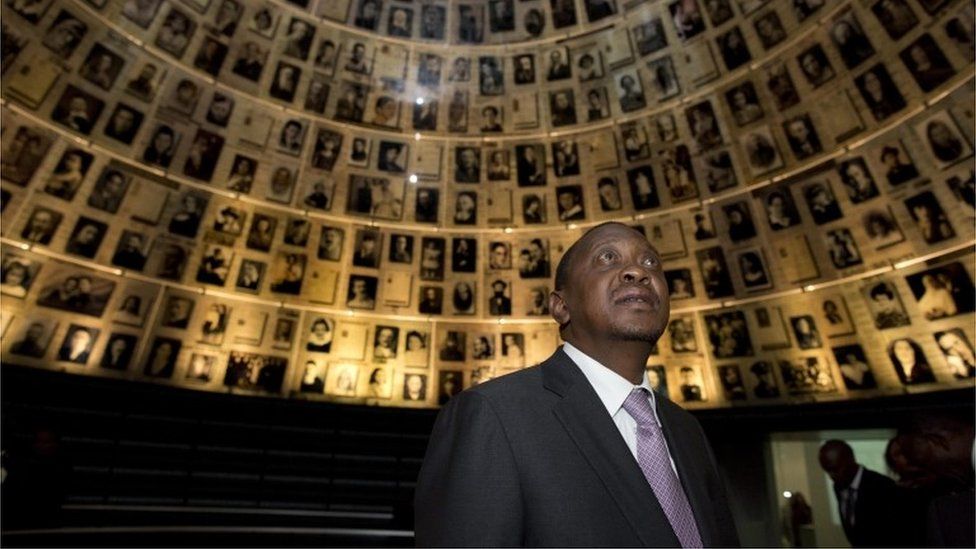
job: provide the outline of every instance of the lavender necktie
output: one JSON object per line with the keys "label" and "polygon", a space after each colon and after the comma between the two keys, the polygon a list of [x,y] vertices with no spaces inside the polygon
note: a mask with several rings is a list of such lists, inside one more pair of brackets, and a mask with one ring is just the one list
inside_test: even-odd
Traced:
{"label": "lavender necktie", "polygon": [[640,468],[652,488],[682,547],[687,548],[699,548],[703,546],[695,519],[686,495],[672,467],[664,438],[663,432],[656,419],[648,398],[648,392],[643,388],[635,388],[623,403],[623,408],[637,423],[637,457]]}

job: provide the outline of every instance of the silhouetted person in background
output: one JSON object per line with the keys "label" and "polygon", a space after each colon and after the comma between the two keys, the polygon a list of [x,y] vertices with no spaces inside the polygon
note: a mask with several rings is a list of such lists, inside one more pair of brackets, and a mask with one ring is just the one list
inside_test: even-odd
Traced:
{"label": "silhouetted person in background", "polygon": [[70,469],[61,447],[59,435],[48,427],[38,425],[33,429],[34,435],[32,440],[5,450],[3,457],[3,467],[8,473],[2,485],[2,526],[4,531],[61,526],[60,512]]}
{"label": "silhouetted person in background", "polygon": [[819,454],[820,465],[833,481],[842,523],[846,536],[853,547],[900,546],[907,544],[899,529],[903,522],[899,520],[903,513],[902,496],[893,480],[857,463],[852,448],[845,442],[838,440],[828,440],[821,448]]}

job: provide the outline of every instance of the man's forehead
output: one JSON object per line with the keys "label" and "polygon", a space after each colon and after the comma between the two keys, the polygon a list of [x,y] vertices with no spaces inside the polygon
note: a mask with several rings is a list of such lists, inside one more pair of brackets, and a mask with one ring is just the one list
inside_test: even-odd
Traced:
{"label": "man's forehead", "polygon": [[579,242],[580,246],[589,251],[598,246],[610,242],[616,242],[623,238],[640,240],[646,248],[656,252],[653,247],[639,231],[626,225],[613,223],[598,227],[585,234]]}

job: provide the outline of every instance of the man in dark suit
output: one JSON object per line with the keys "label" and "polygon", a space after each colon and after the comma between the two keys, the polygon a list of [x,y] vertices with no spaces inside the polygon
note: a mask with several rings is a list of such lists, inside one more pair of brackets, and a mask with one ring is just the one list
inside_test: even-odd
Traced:
{"label": "man in dark suit", "polygon": [[893,480],[876,472],[872,471],[857,463],[852,448],[842,440],[829,440],[822,445],[819,454],[820,465],[833,481],[843,528],[852,547],[905,546],[901,527],[905,522],[899,518],[903,511],[901,495]]}
{"label": "man in dark suit", "polygon": [[737,546],[738,538],[714,459],[700,426],[692,416],[666,399],[656,399],[645,376],[646,359],[667,325],[669,314],[668,290],[658,254],[640,233],[620,223],[605,223],[590,230],[563,254],[548,305],[566,343],[542,364],[476,386],[453,397],[437,419],[418,481],[415,504],[417,546]]}

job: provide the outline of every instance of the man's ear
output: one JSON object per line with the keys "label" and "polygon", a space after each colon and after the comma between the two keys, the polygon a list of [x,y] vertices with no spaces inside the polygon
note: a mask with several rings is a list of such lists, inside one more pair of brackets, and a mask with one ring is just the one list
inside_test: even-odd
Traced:
{"label": "man's ear", "polygon": [[549,308],[552,318],[562,327],[569,323],[570,319],[570,313],[565,298],[562,291],[552,291],[549,295]]}

